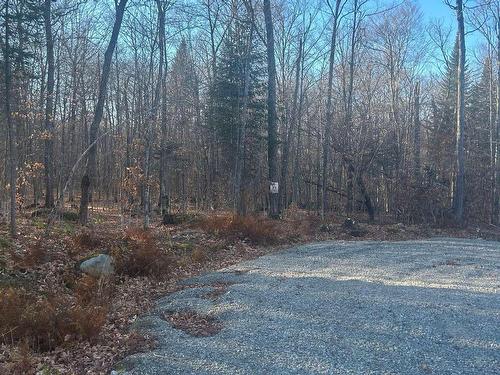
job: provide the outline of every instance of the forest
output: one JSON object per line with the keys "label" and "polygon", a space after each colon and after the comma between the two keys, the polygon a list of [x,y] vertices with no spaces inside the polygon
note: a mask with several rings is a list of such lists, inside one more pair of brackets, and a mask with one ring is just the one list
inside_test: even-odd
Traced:
{"label": "forest", "polygon": [[[98,201],[119,207],[122,213],[150,216],[155,212],[163,215],[190,210],[231,210],[241,215],[264,211],[275,217],[291,205],[322,214],[364,212],[373,220],[379,214],[407,223],[429,222],[442,224],[451,221],[497,223],[499,218],[498,189],[498,3],[486,1],[464,9],[462,39],[475,29],[476,50],[467,51],[455,26],[432,21],[425,23],[417,2],[382,4],[372,1],[274,2],[271,19],[265,20],[263,8],[249,1],[209,1],[195,2],[157,1],[140,2],[46,1],[9,1],[2,7],[2,75],[3,99],[0,188],[1,212],[14,223],[16,208],[72,204],[78,207],[81,224],[88,222],[88,205]],[[276,183],[276,194],[270,192],[271,183]]]}
{"label": "forest", "polygon": [[[382,225],[391,225],[390,234],[402,228],[463,231],[478,227],[497,230],[500,223],[500,4],[498,0],[436,0],[447,17],[429,15],[429,1],[407,0],[104,0],[2,0],[0,7],[0,157],[0,296],[11,304],[4,308],[4,317],[16,302],[21,312],[36,302],[28,287],[5,282],[14,272],[58,274],[58,286],[66,273],[42,268],[49,264],[71,271],[74,263],[105,247],[119,259],[117,267],[129,276],[157,276],[165,272],[197,272],[205,267],[223,266],[229,239],[238,231],[238,246],[285,244],[300,231],[338,238],[335,224],[357,237],[376,233]],[[78,336],[80,341],[95,334],[69,331],[64,335],[31,329],[12,333],[21,325],[12,320],[0,321],[0,343],[21,352],[44,353],[62,345],[65,336]],[[99,288],[99,300],[81,307],[80,316],[92,317],[104,297],[117,298],[116,286]],[[74,305],[82,290],[98,288],[74,273],[68,295]],[[197,248],[208,242],[222,251],[215,261]],[[131,245],[127,256],[115,255],[118,239]],[[28,336],[38,337],[38,344],[15,347]],[[108,327],[111,308],[107,302],[101,327]],[[205,232],[188,244],[192,226]],[[156,252],[154,243],[169,249],[168,259]],[[63,243],[82,252],[64,248],[59,258],[54,249]],[[0,363],[17,360],[4,350]],[[184,247],[190,251],[190,266],[180,253]],[[256,256],[249,248],[238,259]],[[163,279],[161,293],[172,287]],[[130,311],[137,312],[144,308],[144,301]],[[133,245],[144,253],[134,254]]]}

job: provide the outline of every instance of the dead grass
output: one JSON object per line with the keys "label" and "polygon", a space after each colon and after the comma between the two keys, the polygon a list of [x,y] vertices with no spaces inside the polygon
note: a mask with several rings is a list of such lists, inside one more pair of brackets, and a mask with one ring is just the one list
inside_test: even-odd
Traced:
{"label": "dead grass", "polygon": [[153,234],[151,230],[146,230],[138,228],[133,228],[126,231],[124,239],[126,246],[113,251],[113,254],[117,260],[117,272],[134,277],[141,276],[149,276],[157,278],[163,278],[167,277],[170,270],[175,266],[175,262],[172,256],[169,252],[162,249],[156,242]]}
{"label": "dead grass", "polygon": [[89,275],[82,275],[76,282],[74,286],[74,294],[79,305],[88,305],[92,304],[97,305],[105,305],[109,303],[115,291],[115,284],[113,278],[109,277],[104,278],[95,278]]}
{"label": "dead grass", "polygon": [[247,216],[220,215],[201,218],[197,225],[205,231],[214,235],[230,237],[238,239],[247,240],[254,244],[261,245],[267,245],[280,243],[282,239],[280,234],[284,233],[278,225],[277,221],[258,216]]}
{"label": "dead grass", "polygon": [[101,300],[97,303],[97,298],[90,298],[84,301],[80,300],[75,303],[67,296],[52,295],[48,296],[37,296],[21,288],[11,288],[0,289],[0,336],[0,343],[7,344],[26,343],[30,349],[39,352],[49,351],[72,340],[91,340],[97,336],[105,322],[108,309],[107,303]]}
{"label": "dead grass", "polygon": [[16,268],[32,268],[40,265],[48,261],[49,261],[49,253],[45,244],[41,241],[37,241],[37,242],[29,246],[25,252],[20,254],[13,249],[10,250],[10,256],[14,263]]}

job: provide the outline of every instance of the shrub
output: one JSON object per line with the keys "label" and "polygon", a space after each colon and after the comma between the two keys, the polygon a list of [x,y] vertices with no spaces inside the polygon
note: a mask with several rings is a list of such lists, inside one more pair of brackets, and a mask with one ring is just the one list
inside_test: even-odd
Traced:
{"label": "shrub", "polygon": [[71,309],[70,314],[73,333],[82,338],[88,340],[93,340],[100,332],[106,321],[108,312],[108,307],[91,304],[87,306],[77,305]]}
{"label": "shrub", "polygon": [[172,257],[169,253],[160,248],[156,243],[152,233],[148,230],[134,228],[126,231],[125,237],[126,247],[121,249],[113,254],[117,260],[117,268],[119,272],[133,277],[140,276],[152,276],[160,278],[164,277],[174,264]]}
{"label": "shrub", "polygon": [[115,285],[111,278],[95,278],[89,275],[84,275],[75,282],[74,288],[75,296],[79,305],[88,305],[92,304],[97,305],[107,305],[111,299],[113,294]]}
{"label": "shrub", "polygon": [[248,239],[255,244],[271,244],[279,242],[278,230],[277,225],[274,221],[266,218],[261,218],[253,216],[235,216],[228,227],[229,232],[239,235],[239,237]]}
{"label": "shrub", "polygon": [[203,218],[199,220],[198,225],[201,229],[208,233],[211,233],[216,235],[221,234],[226,234],[233,218],[231,215],[216,215],[214,216],[208,216]]}
{"label": "shrub", "polygon": [[281,240],[279,236],[280,231],[277,222],[267,218],[254,216],[239,216],[219,215],[204,218],[199,222],[198,226],[205,231],[211,234],[250,240],[253,244],[260,244],[264,245],[277,243]]}
{"label": "shrub", "polygon": [[22,289],[9,288],[0,290],[0,342],[7,344],[19,342],[24,342],[34,350],[39,351],[52,350],[66,341],[68,337],[88,339],[94,338],[100,331],[105,322],[107,313],[107,306],[101,306],[93,304],[85,305],[77,304],[73,306],[68,298],[53,296],[37,298]]}

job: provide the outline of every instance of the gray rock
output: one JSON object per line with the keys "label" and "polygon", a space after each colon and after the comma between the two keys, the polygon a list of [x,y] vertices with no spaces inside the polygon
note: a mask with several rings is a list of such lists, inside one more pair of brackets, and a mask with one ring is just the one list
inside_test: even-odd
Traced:
{"label": "gray rock", "polygon": [[100,254],[96,256],[85,261],[80,264],[80,270],[85,273],[91,276],[95,277],[108,276],[114,274],[114,261],[112,257],[108,255],[104,254]]}

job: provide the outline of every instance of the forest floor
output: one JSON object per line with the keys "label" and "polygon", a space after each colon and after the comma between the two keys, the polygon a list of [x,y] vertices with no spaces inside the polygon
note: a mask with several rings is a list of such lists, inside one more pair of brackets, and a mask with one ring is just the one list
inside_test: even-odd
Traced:
{"label": "forest floor", "polygon": [[[398,223],[345,225],[345,217],[331,217],[322,222],[317,215],[295,209],[288,210],[281,221],[274,221],[261,217],[234,218],[228,213],[177,215],[177,224],[167,225],[153,224],[149,230],[142,230],[139,218],[123,220],[116,210],[96,207],[91,213],[92,223],[84,228],[75,223],[76,214],[69,212],[46,232],[46,213],[42,210],[26,211],[20,216],[19,235],[15,240],[8,239],[8,224],[0,221],[0,374],[108,374],[113,365],[133,353],[151,350],[156,344],[152,337],[134,331],[133,324],[137,318],[154,308],[156,299],[187,287],[178,281],[279,251],[296,244],[330,240],[391,240],[395,241],[443,236],[500,239],[500,231],[487,227],[474,227],[463,229],[445,229],[414,225],[409,226]],[[81,274],[78,267],[82,261],[100,253],[110,254],[115,259],[116,276],[97,279]],[[174,317],[171,323],[192,326],[197,317]]]}

